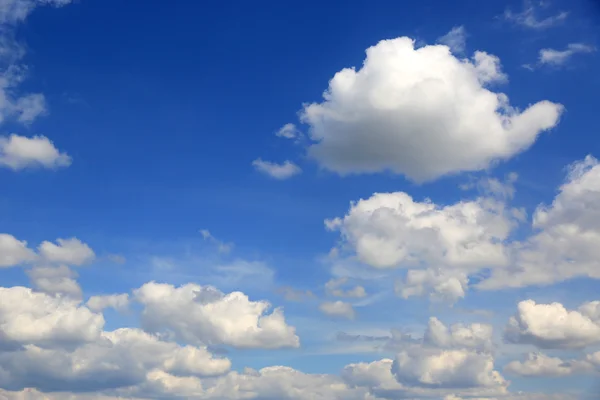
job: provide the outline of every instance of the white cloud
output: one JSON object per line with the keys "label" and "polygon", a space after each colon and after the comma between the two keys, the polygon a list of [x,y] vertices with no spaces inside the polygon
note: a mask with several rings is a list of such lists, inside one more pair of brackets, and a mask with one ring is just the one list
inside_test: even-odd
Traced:
{"label": "white cloud", "polygon": [[76,280],[77,274],[65,265],[57,267],[35,267],[27,271],[27,273],[34,288],[46,294],[55,295],[59,294],[69,296],[75,299],[81,299],[82,295],[82,291]]}
{"label": "white cloud", "polygon": [[105,332],[95,341],[81,345],[72,351],[61,349],[46,349],[33,345],[26,346],[23,351],[0,353],[3,369],[9,373],[0,377],[0,386],[16,390],[27,386],[49,391],[93,391],[141,384],[151,379],[156,369],[175,376],[190,377],[198,376],[202,377],[223,375],[229,371],[231,364],[228,359],[214,357],[204,348],[181,346],[175,343],[163,341],[138,329],[124,328],[109,332]]}
{"label": "white cloud", "polygon": [[573,43],[569,44],[565,50],[558,50],[547,48],[540,50],[539,55],[539,64],[545,64],[555,66],[561,66],[567,63],[570,58],[577,54],[582,54],[594,52],[595,48],[591,46],[579,43]]}
{"label": "white cloud", "polygon": [[129,305],[129,294],[120,294],[118,295],[114,294],[112,295],[99,295],[90,297],[86,303],[86,306],[91,310],[95,312],[99,312],[107,308],[112,308],[119,311],[123,311],[127,309]]}
{"label": "white cloud", "polygon": [[438,43],[448,46],[454,54],[461,54],[465,52],[466,46],[466,40],[467,34],[464,26],[456,26],[451,29],[448,33],[438,39]]}
{"label": "white cloud", "polygon": [[302,301],[306,299],[311,299],[315,297],[314,293],[310,290],[303,290],[297,289],[287,286],[286,287],[282,287],[277,290],[277,293],[282,294],[286,300],[291,301]]}
{"label": "white cloud", "polygon": [[435,388],[439,387],[452,388],[497,387],[507,386],[507,382],[494,368],[494,361],[492,355],[465,350],[434,350],[412,349],[398,354],[392,367],[393,372],[399,382],[406,385]]}
{"label": "white cloud", "polygon": [[95,259],[95,252],[87,245],[76,238],[60,239],[55,240],[57,244],[47,241],[41,243],[38,249],[41,256],[49,262],[58,263],[63,263],[69,265],[79,266],[92,261]]}
{"label": "white cloud", "polygon": [[[509,321],[505,330],[505,339],[511,343],[530,344],[544,349],[580,348],[600,342],[600,320],[594,319],[580,311],[568,310],[560,303],[538,304],[532,300],[519,302],[517,313]],[[588,310],[584,307],[584,312]]]}
{"label": "white cloud", "polygon": [[350,289],[345,290],[340,287],[344,285],[348,282],[348,278],[343,277],[341,278],[334,278],[328,281],[325,286],[326,291],[329,295],[337,297],[362,298],[367,296],[366,290],[361,285],[357,285]]}
{"label": "white cloud", "polygon": [[401,192],[394,193],[377,193],[368,199],[352,203],[349,212],[342,218],[336,218],[325,222],[327,227],[332,230],[339,230],[346,244],[352,248],[361,261],[375,268],[409,267],[435,265],[451,268],[476,269],[486,266],[505,266],[508,260],[502,241],[506,239],[514,224],[502,203],[491,199],[481,198],[474,201],[462,202],[447,206],[439,206],[427,200],[423,202],[414,201],[408,194]]}
{"label": "white cloud", "polygon": [[560,24],[565,21],[569,14],[568,12],[560,12],[554,15],[549,16],[545,18],[538,18],[538,8],[532,0],[524,0],[524,10],[518,13],[515,13],[508,9],[504,12],[504,18],[516,24],[527,28],[539,30],[546,29]]}
{"label": "white cloud", "polygon": [[464,348],[491,351],[493,346],[492,341],[493,329],[491,325],[487,324],[476,323],[469,325],[460,324],[455,324],[450,327],[448,327],[435,317],[431,317],[424,336],[424,343],[441,348]]}
{"label": "white cloud", "polygon": [[491,91],[485,86],[507,79],[500,69],[500,59],[484,52],[476,52],[471,60],[461,60],[454,57],[445,45],[427,46],[415,49],[413,40],[405,37],[382,41],[367,50],[367,56],[361,69],[347,68],[337,73],[330,82],[322,103],[307,104],[302,111],[301,120],[310,126],[310,137],[317,142],[309,147],[308,152],[323,167],[341,174],[377,172],[387,170],[404,175],[417,182],[432,180],[441,176],[458,172],[484,170],[497,161],[505,160],[529,148],[541,132],[553,128],[558,122],[563,106],[543,100],[521,112],[510,106],[506,95]]}
{"label": "white cloud", "polygon": [[14,24],[23,21],[33,10],[36,6],[51,5],[57,7],[65,6],[73,0],[0,0],[0,24]]}
{"label": "white cloud", "polygon": [[561,376],[565,376],[573,374],[574,370],[573,366],[559,358],[551,357],[541,353],[529,353],[526,357],[525,361],[513,361],[508,364],[507,365],[504,370],[509,373],[524,376],[551,376],[556,377]]}
{"label": "white cloud", "polygon": [[265,301],[250,301],[246,295],[240,292],[235,292],[225,295],[213,287],[188,284],[179,287],[151,282],[134,291],[134,298],[144,306],[142,318],[145,327],[150,330],[159,332],[167,329],[183,340],[193,343],[207,345],[224,344],[242,348],[266,348],[299,347],[299,339],[295,333],[295,328],[286,324],[282,309],[276,307],[271,314],[265,314],[271,305]]}
{"label": "white cloud", "polygon": [[33,261],[35,260],[36,256],[35,252],[27,247],[27,241],[20,241],[13,236],[8,234],[0,233],[0,268],[12,267]]}
{"label": "white cloud", "polygon": [[52,169],[69,166],[71,163],[71,158],[65,153],[61,153],[48,138],[41,136],[36,136],[29,138],[13,134],[8,137],[0,137],[0,166],[4,166],[15,170],[34,167],[42,167]]}
{"label": "white cloud", "polygon": [[296,175],[301,173],[302,171],[298,166],[291,161],[287,160],[281,164],[276,163],[268,161],[264,161],[260,158],[253,161],[252,164],[256,170],[273,178],[279,180],[284,180],[292,177]]}
{"label": "white cloud", "polygon": [[333,302],[324,302],[319,305],[319,309],[325,314],[329,316],[335,317],[339,317],[349,319],[354,319],[356,315],[355,311],[351,304],[346,302],[338,301]]}
{"label": "white cloud", "polygon": [[104,319],[102,315],[91,312],[88,308],[79,305],[78,301],[66,298],[54,297],[43,293],[35,292],[28,288],[22,287],[12,287],[10,288],[0,288],[0,331],[2,335],[0,339],[18,343],[40,346],[54,346],[85,342],[97,340],[104,325]]}
{"label": "white cloud", "polygon": [[512,259],[510,268],[492,270],[491,277],[478,284],[479,289],[497,289],[503,287],[522,287],[530,285],[547,285],[577,277],[600,278],[600,165],[595,158],[590,156],[569,166],[568,176],[551,205],[539,205],[534,212],[532,224],[534,231],[532,235],[522,242],[512,242],[511,247]]}
{"label": "white cloud", "polygon": [[405,299],[414,296],[422,296],[428,294],[432,301],[441,301],[453,304],[461,298],[464,298],[467,290],[469,281],[467,275],[461,272],[443,270],[427,269],[425,270],[408,270],[406,276],[403,280],[396,282],[395,289],[396,294]]}
{"label": "white cloud", "polygon": [[295,124],[291,123],[288,123],[283,126],[276,132],[276,136],[288,139],[297,139],[301,134]]}

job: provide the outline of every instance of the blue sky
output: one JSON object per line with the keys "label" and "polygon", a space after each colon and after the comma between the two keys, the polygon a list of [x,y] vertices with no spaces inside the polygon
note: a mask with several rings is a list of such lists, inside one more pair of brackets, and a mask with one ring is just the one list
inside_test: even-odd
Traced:
{"label": "blue sky", "polygon": [[[598,296],[600,223],[600,145],[597,133],[600,8],[595,1],[386,1],[225,2],[81,0],[0,0],[0,98],[0,272],[0,360],[0,398],[18,398],[29,387],[38,398],[89,398],[418,399],[590,399],[600,365],[600,305]],[[186,344],[211,353],[213,358],[145,362],[149,352],[183,352]],[[131,362],[142,368],[125,379],[101,378],[105,362],[127,371]],[[61,376],[34,365],[44,362],[32,347],[63,361]],[[135,348],[115,332],[144,336],[153,350]],[[103,339],[122,347],[119,358],[95,347]],[[90,357],[84,374],[73,366],[78,350]],[[273,384],[295,379],[277,365],[303,371],[301,383]],[[198,300],[209,285],[222,291],[218,300]],[[436,320],[445,326],[445,339],[433,339]],[[236,392],[230,387],[244,378],[252,388]],[[190,367],[193,362],[213,369],[211,373]],[[38,336],[28,334],[34,326],[46,326]],[[282,309],[284,320],[268,320]]]}

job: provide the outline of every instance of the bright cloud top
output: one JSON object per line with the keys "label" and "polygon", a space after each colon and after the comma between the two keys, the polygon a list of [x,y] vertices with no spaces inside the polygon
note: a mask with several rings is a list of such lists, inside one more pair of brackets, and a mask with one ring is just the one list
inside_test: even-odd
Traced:
{"label": "bright cloud top", "polygon": [[479,51],[469,60],[461,60],[452,55],[446,46],[427,46],[415,49],[413,39],[403,37],[382,41],[366,50],[367,56],[361,69],[346,68],[336,74],[331,80],[323,102],[305,105],[300,119],[310,126],[310,137],[317,142],[309,147],[309,153],[323,167],[341,174],[356,173],[368,173],[389,170],[419,182],[431,180],[447,174],[485,169],[497,161],[508,159],[531,146],[540,133],[557,125],[563,106],[545,100],[534,104],[522,112],[510,106],[507,95],[489,90],[486,86],[506,80],[497,57]]}

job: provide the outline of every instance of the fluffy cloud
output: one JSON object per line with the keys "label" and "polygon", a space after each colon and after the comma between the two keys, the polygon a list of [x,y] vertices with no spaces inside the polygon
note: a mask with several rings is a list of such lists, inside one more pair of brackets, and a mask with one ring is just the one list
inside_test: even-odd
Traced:
{"label": "fluffy cloud", "polygon": [[13,134],[8,137],[0,137],[0,166],[4,166],[15,170],[19,170],[30,167],[41,167],[53,169],[60,167],[65,167],[71,165],[71,158],[65,153],[61,153],[48,138],[41,136],[35,136],[30,138]]}
{"label": "fluffy cloud", "polygon": [[235,292],[225,295],[213,287],[188,284],[179,287],[151,282],[134,291],[134,298],[144,306],[142,318],[145,327],[152,331],[162,331],[166,329],[172,332],[179,338],[189,342],[207,345],[224,344],[242,348],[266,348],[299,347],[299,339],[295,333],[295,328],[287,325],[282,310],[276,307],[271,314],[265,314],[271,305],[265,301],[250,301],[246,295],[240,292]]}
{"label": "fluffy cloud", "polygon": [[82,296],[82,292],[80,287],[76,280],[77,274],[66,266],[55,267],[36,267],[26,271],[34,288],[44,293],[52,295],[60,294],[69,296],[75,299],[80,299]]}
{"label": "fluffy cloud", "polygon": [[435,317],[431,317],[429,321],[424,337],[424,343],[441,348],[465,348],[483,351],[489,351],[493,348],[492,339],[493,329],[491,325],[478,323],[470,324],[472,325],[456,324],[448,327]]}
{"label": "fluffy cloud", "polygon": [[530,147],[541,132],[553,128],[558,122],[563,106],[547,101],[538,102],[521,112],[511,106],[506,95],[488,90],[487,85],[505,80],[505,75],[501,72],[499,59],[484,52],[476,52],[471,60],[459,60],[451,54],[447,46],[439,45],[415,49],[413,40],[405,37],[382,41],[367,50],[367,56],[361,69],[347,68],[337,73],[331,80],[323,102],[305,105],[301,115],[302,121],[310,126],[310,137],[316,142],[307,149],[310,156],[317,160],[322,167],[343,174],[389,170],[420,182],[457,172],[482,170],[499,160],[505,160]]}
{"label": "fluffy cloud", "polygon": [[334,317],[340,317],[348,319],[355,319],[355,311],[351,304],[340,301],[336,301],[334,302],[324,302],[320,304],[319,309],[325,314]]}
{"label": "fluffy cloud", "polygon": [[494,370],[493,357],[488,354],[475,352],[467,350],[435,350],[412,349],[398,354],[392,367],[393,372],[399,382],[406,385],[435,388],[439,387],[452,388],[497,387],[502,387],[508,384],[498,372]]}
{"label": "fluffy cloud", "polygon": [[559,189],[558,193],[551,205],[539,205],[534,212],[532,225],[534,232],[530,237],[522,242],[515,242],[511,244],[512,259],[510,268],[492,270],[492,275],[477,286],[481,289],[495,289],[503,287],[521,287],[529,285],[547,285],[576,277],[600,278],[600,165],[595,158],[588,156],[583,160],[576,162],[570,166],[566,181]]}
{"label": "fluffy cloud", "polygon": [[469,281],[467,275],[461,272],[438,269],[428,269],[424,270],[408,270],[405,279],[396,282],[395,289],[396,294],[405,299],[414,296],[422,296],[428,293],[431,301],[443,301],[452,304],[465,296]]}
{"label": "fluffy cloud", "polygon": [[49,347],[60,345],[68,345],[97,340],[104,325],[104,319],[102,315],[91,312],[88,308],[80,305],[78,301],[65,298],[55,297],[23,287],[13,287],[9,288],[0,288],[0,333],[1,331],[0,341],[3,341]]}
{"label": "fluffy cloud", "polygon": [[586,53],[590,53],[596,50],[591,46],[579,43],[573,43],[569,44],[565,50],[557,50],[548,48],[540,50],[539,55],[539,63],[544,64],[556,66],[561,66],[565,64],[571,57],[577,54]]}
{"label": "fluffy cloud", "polygon": [[55,244],[45,240],[39,247],[39,253],[46,261],[54,263],[63,263],[65,264],[79,266],[92,261],[95,259],[95,253],[88,245],[75,238],[68,239],[57,239]]}
{"label": "fluffy cloud", "polygon": [[18,390],[24,387],[33,387],[46,391],[91,391],[129,386],[146,382],[147,375],[156,369],[178,376],[212,376],[221,375],[228,372],[231,365],[229,359],[215,358],[205,349],[188,346],[181,347],[175,343],[166,342],[137,329],[122,328],[112,332],[104,332],[96,341],[82,345],[69,352],[62,349],[46,349],[30,344],[20,351],[1,353],[0,358],[5,374],[0,374],[0,386],[14,390]]}
{"label": "fluffy cloud", "polygon": [[118,295],[102,295],[94,296],[90,297],[86,303],[87,307],[91,310],[97,312],[101,311],[107,308],[112,308],[116,310],[122,311],[128,308],[129,302],[129,294],[120,294]]}
{"label": "fluffy cloud", "polygon": [[559,358],[551,357],[541,353],[529,353],[524,361],[511,361],[505,368],[505,372],[523,376],[555,376],[553,377],[571,375],[574,371],[573,366]]}
{"label": "fluffy cloud", "polygon": [[437,265],[452,268],[476,269],[485,266],[502,266],[508,262],[507,255],[501,241],[505,240],[514,225],[513,221],[502,203],[491,199],[481,198],[474,201],[462,202],[447,206],[439,206],[429,201],[417,202],[404,192],[377,193],[368,199],[353,203],[346,216],[326,221],[326,226],[331,230],[339,230],[345,242],[354,250],[361,261],[376,268],[386,268]]}
{"label": "fluffy cloud", "polygon": [[265,161],[259,158],[253,161],[252,164],[256,170],[273,178],[279,180],[284,180],[293,177],[293,176],[301,173],[302,171],[298,166],[291,161],[287,160],[281,164],[273,163],[275,162]]}
{"label": "fluffy cloud", "polygon": [[514,343],[530,344],[542,348],[550,349],[555,348],[580,348],[600,342],[600,321],[585,313],[588,309],[584,304],[583,311],[567,310],[561,303],[537,304],[532,300],[519,302],[517,313],[509,321],[505,331],[505,337],[507,341]]}
{"label": "fluffy cloud", "polygon": [[13,236],[8,234],[0,234],[0,268],[11,267],[30,262],[35,260],[36,256],[35,252],[28,248],[26,241],[20,241]]}

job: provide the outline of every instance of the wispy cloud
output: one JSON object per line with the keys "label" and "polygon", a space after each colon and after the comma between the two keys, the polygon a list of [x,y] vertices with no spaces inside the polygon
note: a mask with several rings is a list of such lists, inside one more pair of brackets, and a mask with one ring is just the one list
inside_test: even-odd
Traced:
{"label": "wispy cloud", "polygon": [[558,50],[547,48],[540,50],[539,55],[539,63],[543,65],[562,66],[568,62],[570,58],[577,54],[581,54],[590,53],[597,50],[592,46],[580,43],[573,43],[568,45],[566,49],[562,50]]}
{"label": "wispy cloud", "polygon": [[565,11],[561,11],[553,15],[543,18],[538,15],[540,6],[542,5],[542,2],[536,2],[528,0],[525,0],[523,10],[520,12],[516,13],[509,9],[506,10],[503,15],[504,19],[520,26],[531,29],[540,30],[546,29],[563,23],[568,17],[569,13]]}
{"label": "wispy cloud", "polygon": [[280,164],[268,161],[264,161],[260,158],[253,161],[252,164],[256,170],[271,177],[275,179],[284,180],[292,177],[296,175],[301,173],[303,171],[297,165],[292,162],[288,160]]}

